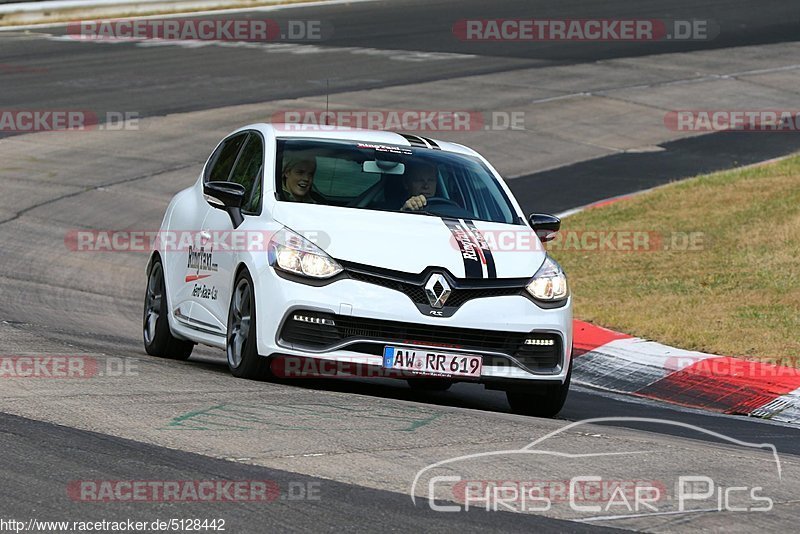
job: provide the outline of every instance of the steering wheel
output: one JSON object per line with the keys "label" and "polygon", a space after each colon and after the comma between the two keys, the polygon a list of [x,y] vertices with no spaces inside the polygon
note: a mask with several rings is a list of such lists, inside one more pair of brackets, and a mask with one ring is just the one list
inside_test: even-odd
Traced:
{"label": "steering wheel", "polygon": [[426,206],[432,206],[430,205],[439,206],[447,206],[454,207],[460,209],[464,209],[458,204],[454,200],[442,197],[434,196],[432,197],[426,197]]}

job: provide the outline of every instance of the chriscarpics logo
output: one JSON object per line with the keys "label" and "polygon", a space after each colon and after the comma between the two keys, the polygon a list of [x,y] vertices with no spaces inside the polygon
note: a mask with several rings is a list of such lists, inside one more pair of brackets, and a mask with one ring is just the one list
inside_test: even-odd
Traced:
{"label": "chriscarpics logo", "polygon": [[[412,482],[410,494],[414,503],[438,512],[455,513],[473,509],[536,514],[588,522],[596,522],[653,516],[675,516],[713,512],[765,513],[772,511],[777,503],[794,498],[794,489],[787,486],[775,445],[768,443],[750,443],[696,426],[663,419],[628,417],[605,417],[567,423],[521,447],[475,453],[440,460],[418,471]],[[630,439],[627,428],[645,428],[652,432],[664,431],[691,438],[712,441],[714,445],[675,444],[666,449],[662,440]],[[730,451],[723,455],[714,447]]]}

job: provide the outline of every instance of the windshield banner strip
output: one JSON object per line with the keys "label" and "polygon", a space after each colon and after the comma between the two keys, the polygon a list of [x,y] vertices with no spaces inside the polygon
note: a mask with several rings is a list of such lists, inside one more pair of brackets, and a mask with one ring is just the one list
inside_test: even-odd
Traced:
{"label": "windshield banner strip", "polygon": [[481,254],[483,262],[486,266],[487,274],[488,278],[496,278],[497,276],[495,262],[491,250],[483,236],[477,228],[472,220],[464,219],[465,226],[473,240],[473,241],[479,248],[478,252]]}
{"label": "windshield banner strip", "polygon": [[459,248],[464,265],[465,278],[484,278],[482,257],[479,254],[479,248],[474,242],[466,228],[458,219],[448,218],[442,218],[442,221],[446,224]]}

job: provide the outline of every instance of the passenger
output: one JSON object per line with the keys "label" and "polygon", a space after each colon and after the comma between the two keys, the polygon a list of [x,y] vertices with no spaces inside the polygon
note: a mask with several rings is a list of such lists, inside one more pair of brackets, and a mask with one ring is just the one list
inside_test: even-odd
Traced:
{"label": "passenger", "polygon": [[295,202],[314,203],[319,201],[312,190],[313,181],[316,170],[316,157],[308,153],[286,153],[283,158],[282,181],[282,195],[284,199]]}

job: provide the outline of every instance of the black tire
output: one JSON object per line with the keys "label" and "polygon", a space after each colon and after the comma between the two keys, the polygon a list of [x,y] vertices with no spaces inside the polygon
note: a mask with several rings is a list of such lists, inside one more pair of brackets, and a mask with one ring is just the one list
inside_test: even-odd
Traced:
{"label": "black tire", "polygon": [[568,395],[571,380],[572,364],[570,360],[570,367],[565,382],[560,385],[554,385],[542,386],[528,390],[512,390],[506,391],[507,399],[513,412],[522,415],[550,418],[554,417],[560,412],[564,405]]}
{"label": "black tire", "polygon": [[195,345],[191,341],[180,339],[172,335],[169,325],[167,300],[165,289],[163,267],[160,258],[156,257],[153,261],[148,272],[144,301],[143,322],[143,338],[145,350],[149,355],[178,360],[185,360],[189,358]]}
{"label": "black tire", "polygon": [[406,380],[411,389],[423,391],[447,391],[452,386],[453,382],[447,379],[435,378],[422,377],[418,378],[410,378]]}
{"label": "black tire", "polygon": [[259,356],[257,348],[257,331],[256,304],[252,279],[247,270],[243,269],[236,278],[229,308],[226,342],[226,355],[229,369],[235,377],[249,379],[262,379],[270,376],[269,363],[268,358]]}

